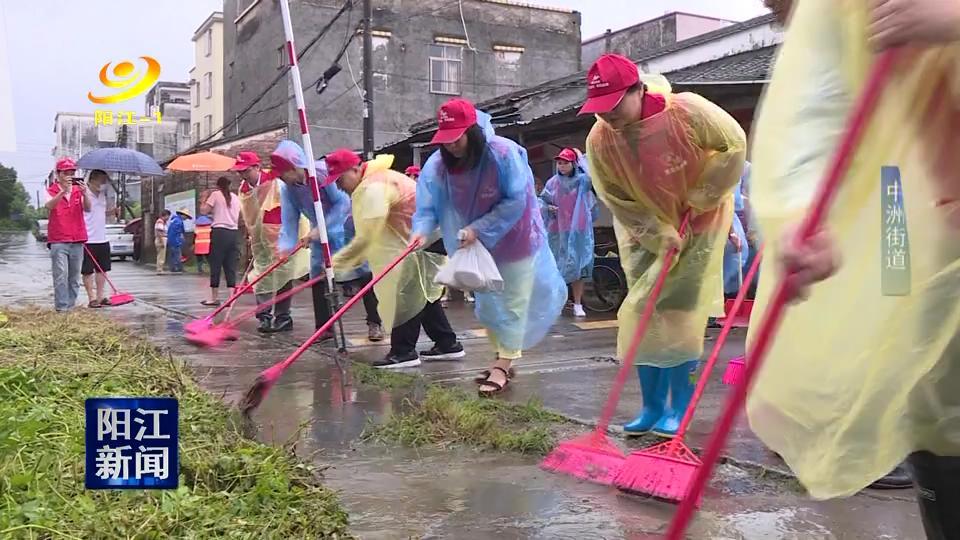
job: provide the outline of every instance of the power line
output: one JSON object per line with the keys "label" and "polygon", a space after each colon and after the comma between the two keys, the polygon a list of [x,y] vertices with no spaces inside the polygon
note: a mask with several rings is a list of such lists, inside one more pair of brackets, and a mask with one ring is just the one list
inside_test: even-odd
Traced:
{"label": "power line", "polygon": [[[270,83],[267,87],[246,106],[240,113],[236,115],[232,121],[226,122],[220,128],[203,139],[197,142],[194,146],[198,146],[210,141],[230,127],[238,125],[240,118],[244,117],[261,99],[274,88],[279,81],[286,77],[290,66],[286,66]],[[348,9],[352,9],[352,0],[347,0],[338,12],[303,49],[297,55],[298,62],[330,29],[335,23]],[[279,104],[265,109],[266,110],[280,106]]]}

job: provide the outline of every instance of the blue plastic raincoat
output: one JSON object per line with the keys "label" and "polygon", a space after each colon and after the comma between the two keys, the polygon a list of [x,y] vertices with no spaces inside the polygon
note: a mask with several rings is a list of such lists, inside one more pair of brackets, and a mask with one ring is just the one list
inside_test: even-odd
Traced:
{"label": "blue plastic raincoat", "polygon": [[574,169],[573,176],[557,174],[548,180],[540,195],[540,203],[544,221],[548,234],[549,244],[564,281],[568,283],[591,278],[594,260],[594,233],[593,224],[599,213],[596,197],[592,190],[590,177],[587,172],[585,158],[581,156]]}
{"label": "blue plastic raincoat", "polygon": [[[316,228],[318,223],[314,207],[312,188],[305,182],[301,184],[282,184],[280,192],[281,198],[281,215],[282,227],[277,247],[282,251],[292,250],[299,240],[299,222],[302,215],[309,220],[311,227]],[[320,189],[320,198],[326,223],[329,246],[333,255],[346,244],[344,226],[345,217],[350,211],[350,198],[333,183]],[[297,168],[306,168],[306,160],[304,152],[297,144],[290,141],[282,141],[275,153],[280,154]],[[315,277],[324,273],[323,248],[319,241],[311,241],[311,277]],[[317,167],[318,182],[322,185],[326,175],[326,167]]]}
{"label": "blue plastic raincoat", "polygon": [[745,230],[740,217],[743,213],[745,208],[740,183],[734,191],[734,213],[731,226],[731,232],[736,234],[740,241],[741,250],[737,251],[735,244],[728,238],[724,248],[723,267],[724,295],[735,295],[739,291],[743,277],[748,271],[747,265],[750,260],[750,251]]}
{"label": "blue plastic raincoat", "polygon": [[438,150],[429,158],[423,168],[417,184],[417,208],[413,223],[414,233],[430,236],[439,226],[447,253],[452,255],[459,246],[458,231],[468,226],[476,231],[478,239],[491,253],[505,282],[505,289],[500,292],[477,292],[475,311],[478,320],[483,324],[502,355],[508,351],[516,353],[533,346],[542,339],[559,316],[567,296],[566,288],[548,244],[525,148],[510,140],[495,135],[489,115],[478,111],[478,122],[486,134],[487,145],[479,164],[473,170],[453,172],[447,169]]}

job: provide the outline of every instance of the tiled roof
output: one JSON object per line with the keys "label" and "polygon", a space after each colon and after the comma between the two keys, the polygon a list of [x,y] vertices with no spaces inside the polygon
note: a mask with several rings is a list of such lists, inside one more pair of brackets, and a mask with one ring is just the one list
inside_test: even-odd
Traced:
{"label": "tiled roof", "polygon": [[776,53],[777,46],[768,46],[710,61],[664,74],[672,84],[689,84],[702,82],[707,84],[718,83],[767,81]]}

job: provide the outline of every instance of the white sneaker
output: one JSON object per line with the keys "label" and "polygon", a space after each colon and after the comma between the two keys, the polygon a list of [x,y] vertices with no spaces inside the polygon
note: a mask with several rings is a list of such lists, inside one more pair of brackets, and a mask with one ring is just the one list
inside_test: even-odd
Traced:
{"label": "white sneaker", "polygon": [[573,313],[575,317],[580,318],[586,317],[586,314],[582,305],[578,304],[574,304],[573,307]]}
{"label": "white sneaker", "polygon": [[465,302],[470,303],[476,302],[475,301],[475,299],[472,293],[468,292],[464,293]]}

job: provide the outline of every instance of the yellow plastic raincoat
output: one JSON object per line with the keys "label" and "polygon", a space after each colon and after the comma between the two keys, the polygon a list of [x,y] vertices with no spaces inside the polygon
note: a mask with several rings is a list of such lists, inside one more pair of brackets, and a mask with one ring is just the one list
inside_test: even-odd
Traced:
{"label": "yellow plastic raincoat", "polygon": [[643,75],[648,91],[665,96],[666,109],[618,130],[599,118],[587,138],[587,153],[597,195],[612,211],[622,264],[630,291],[619,311],[618,356],[624,356],[663,261],[662,238],[676,235],[684,214],[691,207],[694,215],[682,250],[666,282],[635,363],[668,369],[702,356],[703,334],[708,317],[722,313],[722,256],[733,213],[733,193],[743,169],[746,145],[743,129],[726,112],[697,94],[672,94],[668,83],[660,76]]}
{"label": "yellow plastic raincoat", "polygon": [[[391,155],[381,155],[366,163],[362,181],[351,196],[353,216],[356,234],[348,244],[333,256],[333,265],[336,274],[357,267],[366,259],[374,273],[378,274],[406,249],[411,232],[412,218],[416,208],[416,182],[402,174],[390,169],[395,158]],[[378,309],[385,328],[391,329],[406,322],[423,310],[427,303],[436,301],[442,296],[443,288],[434,281],[437,271],[447,261],[445,256],[419,250],[412,253],[373,288],[380,303]]]}
{"label": "yellow plastic raincoat", "polygon": [[[813,287],[810,300],[790,308],[747,405],[751,427],[768,446],[780,453],[814,498],[849,496],[890,471],[912,451],[927,450],[946,456],[960,456],[960,302],[956,302],[960,284],[960,156],[955,147],[960,131],[960,46],[947,47],[906,50],[856,152],[853,163],[829,217],[828,228],[839,243],[844,264],[837,276]],[[847,115],[864,84],[873,58],[866,41],[866,1],[805,0],[794,3],[795,11],[758,119],[754,150],[752,202],[768,243],[766,257],[777,258],[783,228],[802,219],[845,126]],[[763,280],[758,293],[756,313],[762,313],[776,280]]]}
{"label": "yellow plastic raincoat", "polygon": [[[252,281],[277,260],[277,241],[281,230],[280,213],[280,179],[267,179],[248,191],[241,190],[239,194],[243,219],[251,239],[251,248],[253,260],[253,267],[248,279]],[[302,249],[287,262],[266,276],[253,287],[256,294],[268,294],[277,291],[292,279],[306,275],[309,271],[310,255],[309,249]],[[309,231],[309,223],[305,218],[301,218],[300,237],[304,237]]]}

